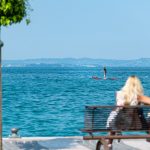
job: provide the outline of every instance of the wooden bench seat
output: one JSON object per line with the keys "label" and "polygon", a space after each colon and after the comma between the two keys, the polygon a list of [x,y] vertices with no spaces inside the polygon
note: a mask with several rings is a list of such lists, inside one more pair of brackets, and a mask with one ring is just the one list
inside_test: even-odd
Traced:
{"label": "wooden bench seat", "polygon": [[[85,140],[98,140],[96,148],[96,150],[100,150],[103,144],[103,149],[105,150],[109,150],[108,143],[108,139],[113,139],[111,140],[118,139],[118,140],[125,139],[150,139],[150,106],[147,106],[143,105],[141,106],[91,106],[86,106],[85,109],[84,124],[84,128],[80,131],[90,134],[88,135],[84,135],[83,138]],[[112,132],[116,134],[111,135],[108,133]]]}

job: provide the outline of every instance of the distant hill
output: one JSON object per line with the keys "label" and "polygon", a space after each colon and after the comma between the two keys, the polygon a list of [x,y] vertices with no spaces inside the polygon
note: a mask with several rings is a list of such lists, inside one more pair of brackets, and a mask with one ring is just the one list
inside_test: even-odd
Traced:
{"label": "distant hill", "polygon": [[42,59],[34,59],[16,60],[3,60],[2,62],[2,66],[5,67],[12,67],[10,66],[22,67],[43,66],[43,67],[47,66],[60,67],[81,67],[79,66],[92,67],[104,66],[115,67],[150,67],[150,58],[143,58],[131,60],[123,60],[105,59],[100,59],[82,58],[77,59],[75,58],[44,58]]}

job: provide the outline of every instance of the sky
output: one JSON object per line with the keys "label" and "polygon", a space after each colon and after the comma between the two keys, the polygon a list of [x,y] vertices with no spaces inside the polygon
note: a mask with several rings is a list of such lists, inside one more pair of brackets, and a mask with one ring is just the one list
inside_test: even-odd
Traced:
{"label": "sky", "polygon": [[31,22],[27,27],[25,21],[8,27],[2,27],[1,38],[4,43],[4,46],[2,50],[2,55],[3,59],[14,59],[12,60],[21,59],[48,58],[84,58],[117,59],[127,59],[150,58],[150,0],[140,1],[142,0],[30,0],[30,3],[33,10],[30,14]]}

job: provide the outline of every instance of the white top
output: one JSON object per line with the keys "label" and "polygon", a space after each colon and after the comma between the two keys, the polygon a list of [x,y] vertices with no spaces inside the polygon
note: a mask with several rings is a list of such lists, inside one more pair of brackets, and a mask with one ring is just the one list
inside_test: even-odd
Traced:
{"label": "white top", "polygon": [[[116,94],[116,105],[119,106],[124,106],[125,102],[125,100],[124,96],[125,96],[123,91],[117,91]],[[131,100],[130,106],[134,106],[139,104],[137,103],[139,103],[137,99],[137,95],[135,94],[134,94]]]}

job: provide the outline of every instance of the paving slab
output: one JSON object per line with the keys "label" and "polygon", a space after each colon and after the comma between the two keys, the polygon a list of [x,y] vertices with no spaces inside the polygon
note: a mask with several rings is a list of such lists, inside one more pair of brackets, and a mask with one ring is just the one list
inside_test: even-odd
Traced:
{"label": "paving slab", "polygon": [[[83,137],[72,136],[74,137],[36,137],[12,138],[4,138],[3,141],[3,150],[95,150],[96,146],[96,139],[94,142],[93,140],[89,141],[85,141],[84,142]],[[113,143],[113,150],[150,150],[150,143],[145,140],[121,140],[119,143],[116,139]]]}
{"label": "paving slab", "polygon": [[6,150],[90,150],[89,148],[84,145],[83,146],[82,137],[34,137],[36,138],[32,137],[34,138],[5,138],[3,141],[3,149]]}

